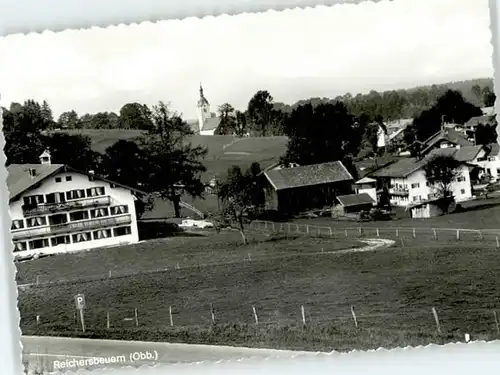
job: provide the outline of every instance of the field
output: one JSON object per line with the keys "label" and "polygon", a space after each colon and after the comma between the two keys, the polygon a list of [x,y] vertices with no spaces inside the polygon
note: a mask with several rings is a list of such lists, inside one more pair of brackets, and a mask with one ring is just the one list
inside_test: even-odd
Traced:
{"label": "field", "polygon": [[[339,250],[359,246],[359,238],[376,238],[375,227],[368,227],[360,233],[354,228],[345,236],[342,227],[333,227],[333,237],[320,238],[302,235],[275,234],[270,237],[254,234],[252,245],[240,246],[238,233],[226,233],[205,237],[173,238],[147,242],[131,246],[42,259],[18,264],[20,284],[33,282],[38,274],[41,282],[80,278],[80,281],[20,288],[21,328],[24,334],[80,335],[74,316],[74,294],[84,293],[87,299],[86,322],[89,331],[84,335],[96,337],[252,346],[312,350],[346,350],[461,341],[465,332],[475,338],[493,339],[497,336],[494,317],[500,290],[500,281],[495,275],[500,269],[499,250],[495,244],[496,233],[461,232],[459,240],[454,231],[439,230],[435,239],[430,228],[416,230],[414,239],[411,228],[401,229],[397,235],[388,224],[377,233],[396,242],[392,247],[368,252],[334,253]],[[437,333],[431,307],[437,308],[442,333]],[[138,308],[138,327],[131,321],[122,319],[132,317]],[[210,304],[215,308],[216,325],[211,323]],[[252,306],[256,308],[259,320],[255,325]],[[301,306],[304,306],[306,325],[302,323]],[[356,313],[358,328],[354,324],[351,305]],[[169,310],[171,306],[174,326],[170,326]],[[40,323],[37,329],[35,316],[40,314]],[[110,317],[110,329],[106,328],[108,312]]]}
{"label": "field", "polygon": [[[226,173],[227,169],[233,165],[238,165],[245,167],[255,161],[260,163],[265,167],[275,162],[283,153],[286,149],[287,137],[252,137],[238,138],[231,136],[209,136],[195,135],[189,139],[193,146],[201,145],[208,148],[208,154],[204,162],[207,168],[206,179],[210,179],[215,176],[219,176]],[[132,141],[141,136],[141,131],[137,130],[115,129],[79,129],[77,130],[65,130],[64,132],[70,134],[78,134],[89,136],[92,142],[92,147],[94,151],[104,153],[107,147],[112,146],[117,140],[127,140]]]}

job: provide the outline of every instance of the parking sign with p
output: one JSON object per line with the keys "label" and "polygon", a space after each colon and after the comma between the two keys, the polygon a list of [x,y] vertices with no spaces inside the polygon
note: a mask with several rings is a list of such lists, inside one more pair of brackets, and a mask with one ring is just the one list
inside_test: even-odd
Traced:
{"label": "parking sign with p", "polygon": [[85,307],[85,298],[83,294],[79,294],[75,296],[76,309],[79,310],[83,310]]}

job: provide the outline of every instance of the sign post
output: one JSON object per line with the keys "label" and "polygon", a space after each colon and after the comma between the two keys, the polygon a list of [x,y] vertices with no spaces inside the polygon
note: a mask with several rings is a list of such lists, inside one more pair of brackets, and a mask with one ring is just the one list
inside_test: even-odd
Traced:
{"label": "sign post", "polygon": [[83,311],[85,307],[85,298],[84,294],[77,294],[79,295],[75,295],[75,297],[76,309],[79,310],[80,314],[80,318],[82,327],[82,332],[86,332],[85,331],[84,312]]}

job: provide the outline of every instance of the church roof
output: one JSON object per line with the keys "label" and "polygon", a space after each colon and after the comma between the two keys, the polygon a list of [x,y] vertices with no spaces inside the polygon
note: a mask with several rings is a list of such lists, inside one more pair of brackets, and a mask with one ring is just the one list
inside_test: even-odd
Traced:
{"label": "church roof", "polygon": [[205,120],[202,130],[204,131],[208,131],[215,130],[218,126],[220,122],[220,117],[210,117],[206,119]]}

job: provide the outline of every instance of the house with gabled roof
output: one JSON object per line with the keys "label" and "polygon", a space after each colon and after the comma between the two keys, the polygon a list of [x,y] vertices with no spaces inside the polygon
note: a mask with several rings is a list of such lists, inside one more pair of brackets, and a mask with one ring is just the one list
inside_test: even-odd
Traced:
{"label": "house with gabled roof", "polygon": [[354,181],[352,176],[341,161],[334,161],[325,163],[310,165],[299,166],[292,168],[286,168],[272,169],[264,171],[265,185],[266,209],[288,215],[299,213],[311,209],[315,209],[332,206],[339,195],[344,195],[352,193],[352,185]]}
{"label": "house with gabled roof", "polygon": [[7,167],[7,183],[10,194],[9,201],[11,220],[11,231],[15,256],[29,256],[42,253],[47,254],[52,253],[65,252],[134,243],[139,241],[135,200],[146,192],[97,176],[92,171],[88,172],[79,171],[63,164],[51,164],[50,152],[46,151],[40,157],[41,164],[12,164]]}
{"label": "house with gabled roof", "polygon": [[431,151],[424,158],[420,159],[408,157],[399,160],[370,174],[369,176],[377,179],[379,187],[386,186],[389,192],[391,205],[398,206],[407,206],[411,204],[436,198],[437,193],[431,184],[427,180],[424,168],[427,163],[433,158],[440,155],[453,157],[460,162],[459,173],[451,187],[452,192],[457,202],[468,200],[472,198],[472,189],[470,175],[471,168],[474,168],[473,162],[481,152],[481,148],[477,146],[470,146],[470,148],[438,148]]}
{"label": "house with gabled roof", "polygon": [[438,148],[461,147],[472,146],[475,144],[467,139],[464,134],[454,129],[445,127],[433,135],[423,142],[423,146],[421,151],[422,155],[428,154],[432,150]]}

